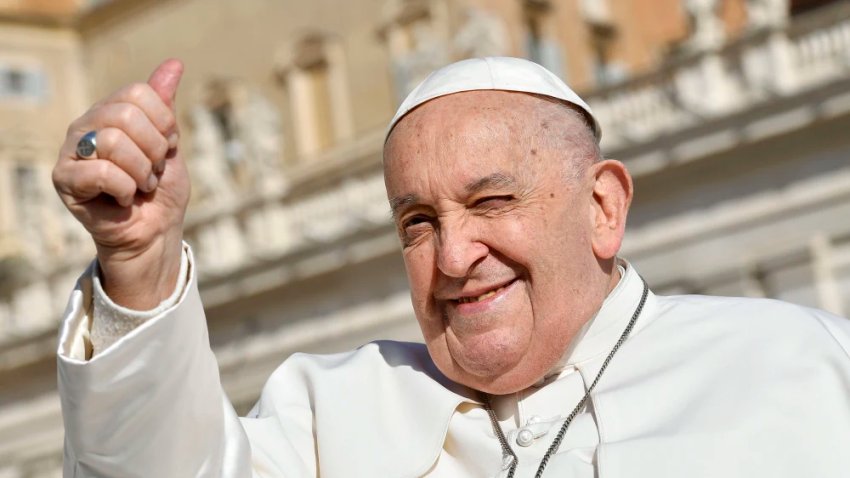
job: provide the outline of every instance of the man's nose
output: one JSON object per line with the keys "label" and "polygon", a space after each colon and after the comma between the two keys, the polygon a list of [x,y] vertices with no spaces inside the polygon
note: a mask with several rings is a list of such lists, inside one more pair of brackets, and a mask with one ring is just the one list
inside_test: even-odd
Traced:
{"label": "man's nose", "polygon": [[437,247],[437,265],[441,272],[447,276],[457,278],[463,278],[469,274],[472,267],[488,255],[489,249],[481,240],[475,228],[460,221],[442,223]]}

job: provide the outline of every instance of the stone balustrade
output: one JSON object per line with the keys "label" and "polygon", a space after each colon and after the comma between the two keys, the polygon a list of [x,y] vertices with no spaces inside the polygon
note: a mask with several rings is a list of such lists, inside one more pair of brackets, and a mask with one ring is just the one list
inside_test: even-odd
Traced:
{"label": "stone balustrade", "polygon": [[259,201],[248,202],[221,214],[208,214],[203,217],[189,217],[185,231],[185,240],[194,246],[202,281],[206,276],[221,276],[248,265],[274,260],[334,242],[363,230],[387,225],[390,219],[380,164],[376,162],[370,171],[358,176],[346,178],[320,189],[297,195],[287,194]]}
{"label": "stone balustrade", "polygon": [[792,46],[794,60],[793,71],[797,73],[795,77],[799,87],[808,87],[837,77],[846,76],[850,65],[850,7],[842,5],[843,9],[838,12],[831,9],[827,12],[832,14],[813,16],[789,27],[788,32],[789,42]]}
{"label": "stone balustrade", "polygon": [[635,144],[648,142],[662,135],[693,126],[709,119],[747,109],[778,96],[787,96],[846,77],[850,66],[850,6],[841,3],[835,7],[816,12],[788,25],[754,31],[718,50],[709,50],[678,60],[659,70],[589,93],[587,99],[603,127],[603,148],[610,152]]}

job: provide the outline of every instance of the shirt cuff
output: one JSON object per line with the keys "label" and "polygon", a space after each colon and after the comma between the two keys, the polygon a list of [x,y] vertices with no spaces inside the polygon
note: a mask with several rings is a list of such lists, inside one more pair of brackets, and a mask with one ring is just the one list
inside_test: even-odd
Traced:
{"label": "shirt cuff", "polygon": [[189,264],[188,244],[184,243],[181,255],[180,268],[175,289],[169,297],[164,300],[154,309],[143,311],[135,310],[120,306],[112,301],[104,291],[101,282],[99,267],[93,267],[93,317],[90,338],[92,349],[92,356],[102,352],[121,338],[149,320],[161,314],[177,304],[188,282],[190,262]]}

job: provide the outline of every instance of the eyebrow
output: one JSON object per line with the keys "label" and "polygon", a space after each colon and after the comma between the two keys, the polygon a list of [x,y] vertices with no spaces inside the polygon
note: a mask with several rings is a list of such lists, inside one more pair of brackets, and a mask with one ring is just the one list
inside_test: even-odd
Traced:
{"label": "eyebrow", "polygon": [[481,178],[467,184],[465,188],[468,194],[474,194],[486,189],[499,189],[517,184],[515,178],[504,173],[498,172]]}
{"label": "eyebrow", "polygon": [[403,196],[397,197],[390,199],[390,204],[391,214],[394,219],[398,219],[398,214],[401,209],[409,205],[414,204],[420,199],[414,194],[408,194]]}

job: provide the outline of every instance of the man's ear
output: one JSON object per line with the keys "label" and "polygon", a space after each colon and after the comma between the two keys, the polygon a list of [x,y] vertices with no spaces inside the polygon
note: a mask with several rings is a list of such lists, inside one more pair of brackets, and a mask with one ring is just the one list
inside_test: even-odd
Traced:
{"label": "man's ear", "polygon": [[592,219],[592,249],[598,259],[607,260],[615,257],[621,247],[628,212],[633,194],[633,181],[625,166],[621,162],[614,160],[605,160],[592,165],[592,172],[594,183],[592,193],[593,198]]}

